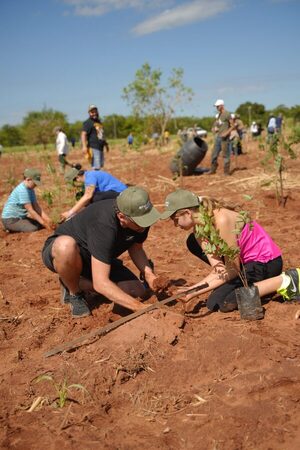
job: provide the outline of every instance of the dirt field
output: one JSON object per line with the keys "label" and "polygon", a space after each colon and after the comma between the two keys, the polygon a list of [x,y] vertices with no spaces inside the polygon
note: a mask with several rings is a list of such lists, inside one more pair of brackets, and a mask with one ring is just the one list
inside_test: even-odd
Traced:
{"label": "dirt field", "polygon": [[[199,297],[199,303],[189,316],[184,316],[179,303],[142,316],[76,350],[45,358],[44,353],[52,348],[103,326],[119,317],[111,305],[92,298],[93,316],[79,320],[71,319],[68,307],[60,305],[58,278],[43,266],[40,255],[41,248],[49,232],[43,231],[31,234],[8,234],[1,230],[0,255],[0,327],[1,349],[0,384],[0,449],[105,449],[110,450],[145,449],[184,449],[209,450],[266,449],[299,450],[300,434],[300,321],[293,318],[300,305],[283,303],[279,297],[265,304],[265,319],[254,322],[241,321],[239,312],[206,314],[205,297]],[[238,157],[238,169],[229,177],[223,177],[221,168],[216,176],[184,177],[184,187],[200,193],[243,203],[269,232],[282,249],[285,269],[300,265],[297,249],[300,232],[300,158],[287,162],[288,174],[286,180],[288,198],[284,209],[277,206],[272,186],[261,188],[261,181],[269,177],[260,164],[263,154],[257,142],[249,144],[246,154]],[[125,153],[113,147],[107,157],[105,168],[123,181],[144,186],[150,191],[153,202],[161,211],[164,198],[179,182],[174,183],[168,169],[171,150],[146,149],[143,153]],[[207,273],[207,269],[188,253],[185,245],[186,233],[167,221],[153,225],[145,246],[149,256],[155,263],[156,272],[168,276],[174,284],[191,284]],[[70,197],[59,175],[51,174],[51,166],[57,166],[54,151],[50,159],[40,154],[3,155],[0,161],[0,180],[1,208],[15,178],[17,184],[25,167],[30,165],[42,169],[43,184],[37,191],[40,200],[43,191],[53,191],[53,216],[66,209]],[[66,385],[79,384],[86,389],[69,387],[64,408],[55,407],[57,396],[54,383],[61,384],[65,381]],[[79,151],[71,153],[72,162],[84,162]],[[53,380],[36,382],[36,377],[49,373]],[[244,194],[253,195],[253,201],[245,202]],[[209,167],[209,154],[201,165]],[[45,199],[40,202],[50,211]]]}

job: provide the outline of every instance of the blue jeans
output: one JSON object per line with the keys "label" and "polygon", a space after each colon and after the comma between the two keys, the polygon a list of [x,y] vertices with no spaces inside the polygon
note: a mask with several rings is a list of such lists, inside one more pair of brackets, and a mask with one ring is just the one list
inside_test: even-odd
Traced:
{"label": "blue jeans", "polygon": [[99,169],[103,167],[104,165],[104,151],[99,149],[91,148],[93,156],[92,155],[92,160],[91,165],[93,169]]}
{"label": "blue jeans", "polygon": [[224,160],[224,164],[229,164],[230,162],[230,155],[229,140],[227,139],[221,138],[220,136],[216,136],[215,139],[214,148],[212,153],[211,162],[212,166],[217,166],[217,160],[222,150],[222,152]]}

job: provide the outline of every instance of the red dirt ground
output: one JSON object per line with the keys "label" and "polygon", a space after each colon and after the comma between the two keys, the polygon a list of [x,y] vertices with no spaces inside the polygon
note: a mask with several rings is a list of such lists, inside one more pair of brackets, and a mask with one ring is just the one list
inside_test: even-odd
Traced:
{"label": "red dirt ground", "polygon": [[[79,320],[71,319],[68,307],[60,305],[57,276],[46,269],[41,262],[40,250],[49,232],[43,230],[32,234],[8,234],[1,230],[0,255],[0,306],[1,365],[0,370],[0,446],[4,449],[105,449],[110,450],[145,449],[188,449],[211,450],[264,449],[297,450],[300,442],[300,339],[300,320],[294,320],[300,305],[283,303],[279,297],[265,304],[265,319],[254,322],[241,321],[239,312],[206,314],[205,296],[199,297],[199,304],[192,313],[184,317],[180,305],[167,306],[138,318],[76,350],[45,358],[44,353],[50,349],[103,326],[119,317],[109,303],[94,302],[93,316]],[[297,249],[300,226],[300,202],[299,159],[287,162],[286,193],[288,197],[285,209],[278,207],[271,186],[262,188],[260,183],[271,175],[259,164],[264,155],[255,141],[248,145],[247,153],[238,157],[238,168],[230,177],[223,177],[220,166],[218,175],[183,178],[184,187],[199,193],[242,203],[269,232],[283,250],[285,269],[299,265]],[[107,157],[105,168],[125,182],[142,185],[150,191],[152,200],[161,211],[165,196],[179,183],[173,182],[168,166],[172,152],[168,149],[126,153],[113,147]],[[185,245],[186,233],[166,221],[153,225],[146,243],[147,254],[154,261],[157,273],[169,277],[175,285],[184,282],[190,285],[208,272],[193,256],[189,256]],[[49,159],[41,154],[4,154],[0,160],[1,208],[15,179],[16,184],[26,166],[37,166],[43,171],[43,184],[37,191],[40,199],[43,192],[53,190],[53,216],[66,209],[71,194],[64,187],[60,176],[51,174],[51,164],[56,165],[55,151]],[[56,383],[81,384],[86,390],[69,387],[68,400],[63,408],[55,408],[56,393],[53,382],[44,380],[37,383],[35,378],[46,373],[51,375]],[[71,155],[72,163],[81,161],[80,150],[75,150]],[[253,195],[253,201],[245,202],[243,194]],[[28,411],[38,397],[40,402],[32,412]],[[209,166],[209,154],[201,165]],[[45,201],[40,200],[46,210],[51,211]],[[123,259],[132,267],[126,254]]]}

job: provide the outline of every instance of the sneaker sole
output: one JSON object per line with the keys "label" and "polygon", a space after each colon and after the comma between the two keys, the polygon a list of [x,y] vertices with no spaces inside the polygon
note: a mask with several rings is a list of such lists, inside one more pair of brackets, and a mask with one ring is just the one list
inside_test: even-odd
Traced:
{"label": "sneaker sole", "polygon": [[91,315],[91,312],[87,312],[79,315],[74,315],[72,312],[71,317],[74,318],[82,318],[87,317]]}
{"label": "sneaker sole", "polygon": [[83,313],[79,314],[74,314],[72,305],[73,304],[69,303],[72,318],[81,318],[86,317],[91,315],[91,311],[89,310]]}

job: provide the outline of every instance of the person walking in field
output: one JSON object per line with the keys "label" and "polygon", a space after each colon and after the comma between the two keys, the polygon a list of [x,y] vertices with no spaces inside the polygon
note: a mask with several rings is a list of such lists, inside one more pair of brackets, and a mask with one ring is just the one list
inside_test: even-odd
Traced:
{"label": "person walking in field", "polygon": [[209,174],[215,174],[217,170],[218,166],[218,158],[220,153],[222,152],[224,163],[224,175],[230,175],[230,157],[229,138],[230,132],[234,129],[234,125],[231,118],[231,114],[226,110],[224,104],[224,100],[218,99],[214,105],[217,109],[218,112],[215,119],[213,132],[215,133],[215,139],[214,146],[211,159],[211,168]]}
{"label": "person walking in field", "polygon": [[[282,273],[283,264],[281,250],[262,227],[255,221],[247,221],[238,208],[207,197],[200,197],[189,191],[180,189],[169,194],[165,200],[165,211],[161,214],[162,219],[172,218],[175,226],[187,231],[193,230],[187,239],[187,246],[190,252],[212,268],[210,273],[190,288],[208,283],[207,287],[201,290],[201,293],[211,292],[207,300],[206,306],[211,311],[229,312],[238,308],[234,289],[242,287],[243,283],[239,275],[242,263],[249,286],[253,284],[258,286],[260,297],[277,292],[287,300],[300,299],[300,269],[293,269]],[[229,248],[238,249],[240,253],[232,259],[221,253]],[[198,293],[186,295],[185,300],[187,301],[200,294]]]}
{"label": "person walking in field", "polygon": [[127,137],[127,142],[128,148],[132,148],[134,142],[134,138],[132,133],[130,133]]}
{"label": "person walking in field", "polygon": [[71,166],[71,165],[66,159],[66,157],[69,151],[68,141],[66,135],[61,127],[55,127],[54,131],[56,135],[56,148],[58,156],[58,160],[60,165],[60,173],[64,174],[65,170],[65,166]]}
{"label": "person walking in field", "polygon": [[271,141],[273,137],[276,132],[276,119],[274,115],[272,114],[269,119],[268,121],[267,128],[267,142],[269,142]]}
{"label": "person walking in field", "polygon": [[71,209],[62,213],[61,218],[65,221],[76,214],[91,203],[97,201],[111,198],[115,198],[128,187],[119,180],[108,173],[103,171],[86,170],[71,168],[65,175],[65,179],[67,182],[84,184],[84,194]]}
{"label": "person walking in field", "polygon": [[70,305],[73,317],[85,317],[91,313],[82,291],[80,282],[83,278],[90,281],[90,287],[110,300],[134,312],[145,307],[135,298],[145,295],[145,288],[141,282],[122,262],[118,257],[127,251],[131,259],[151,289],[155,288],[156,276],[143,248],[143,244],[147,238],[150,226],[154,224],[160,217],[159,213],[153,206],[146,191],[140,187],[132,186],[123,191],[116,199],[109,199],[94,203],[80,212],[57,228],[54,234],[46,240],[42,253],[43,263],[52,271],[58,274],[65,291],[62,301]]}
{"label": "person walking in field", "polygon": [[104,165],[104,149],[109,150],[108,144],[105,139],[103,125],[99,117],[98,107],[94,105],[90,105],[88,109],[89,117],[83,124],[81,135],[82,148],[85,155],[91,151],[92,153],[91,165],[93,169],[97,170],[101,169]]}
{"label": "person walking in field", "polygon": [[41,183],[41,174],[37,169],[29,168],[24,171],[24,179],[18,186],[14,188],[4,206],[2,213],[2,222],[5,230],[12,232],[34,232],[44,228],[52,232],[53,228],[52,221],[39,205],[37,201],[34,189]]}
{"label": "person walking in field", "polygon": [[284,124],[283,116],[282,112],[281,114],[280,112],[276,118],[276,128],[275,130],[277,134],[281,134],[282,133],[282,129]]}

